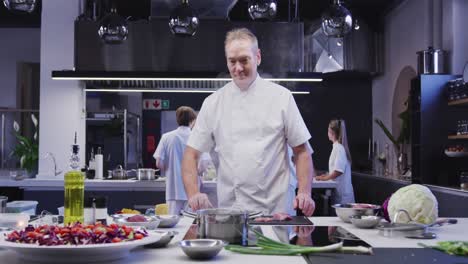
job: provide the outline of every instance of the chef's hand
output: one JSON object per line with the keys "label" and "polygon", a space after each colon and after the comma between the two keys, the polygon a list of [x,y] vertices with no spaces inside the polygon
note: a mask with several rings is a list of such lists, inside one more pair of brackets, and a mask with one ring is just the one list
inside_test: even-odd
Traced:
{"label": "chef's hand", "polygon": [[192,209],[194,211],[201,209],[211,208],[213,207],[206,194],[198,192],[198,193],[189,198],[188,203],[189,205]]}
{"label": "chef's hand", "polygon": [[318,176],[317,177],[316,175],[315,180],[320,181],[326,181],[327,180],[326,176],[327,178],[327,174],[323,174]]}
{"label": "chef's hand", "polygon": [[294,201],[294,209],[301,209],[302,213],[306,216],[308,217],[312,215],[315,209],[315,204],[314,200],[310,197],[310,194],[300,193],[298,193]]}

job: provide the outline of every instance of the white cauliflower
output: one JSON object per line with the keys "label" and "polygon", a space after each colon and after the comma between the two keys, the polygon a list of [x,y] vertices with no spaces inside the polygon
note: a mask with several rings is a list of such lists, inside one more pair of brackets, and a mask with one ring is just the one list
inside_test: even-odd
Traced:
{"label": "white cauliflower", "polygon": [[[414,184],[400,188],[391,197],[388,204],[388,211],[391,222],[393,221],[395,215],[399,209],[404,209],[408,211],[413,221],[425,224],[430,224],[436,221],[438,214],[438,204],[437,200],[429,188],[418,184]],[[396,222],[399,223],[406,223],[410,221],[404,213],[400,213]]]}

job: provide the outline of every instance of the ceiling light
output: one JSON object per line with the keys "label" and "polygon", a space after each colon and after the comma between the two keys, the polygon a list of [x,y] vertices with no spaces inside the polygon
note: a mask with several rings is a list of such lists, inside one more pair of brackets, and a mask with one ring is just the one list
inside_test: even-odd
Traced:
{"label": "ceiling light", "polygon": [[360,26],[357,19],[355,19],[354,25],[354,29],[357,30],[361,29],[360,28]]}
{"label": "ceiling light", "polygon": [[250,17],[254,20],[259,20],[264,19],[269,20],[273,19],[276,15],[277,11],[277,4],[276,0],[250,0],[248,4],[248,11],[250,15]]}
{"label": "ceiling light", "polygon": [[352,16],[350,11],[343,6],[341,0],[334,0],[333,4],[322,16],[322,29],[324,34],[329,37],[342,38],[345,34],[349,33],[352,27]]}
{"label": "ceiling light", "polygon": [[34,10],[36,6],[37,2],[36,0],[3,0],[3,2],[6,8],[11,11],[15,12],[24,13],[32,13]]}
{"label": "ceiling light", "polygon": [[343,39],[341,38],[339,38],[336,43],[337,45],[337,46],[341,47],[343,44]]}
{"label": "ceiling light", "polygon": [[171,31],[174,35],[181,36],[186,36],[191,37],[195,34],[199,25],[199,20],[194,10],[190,6],[187,0],[182,0],[182,3],[174,9],[171,13],[169,20],[169,27]]}
{"label": "ceiling light", "polygon": [[112,7],[111,12],[102,18],[98,32],[101,39],[107,44],[120,44],[127,39],[128,35],[128,25],[126,19],[118,15],[116,7]]}

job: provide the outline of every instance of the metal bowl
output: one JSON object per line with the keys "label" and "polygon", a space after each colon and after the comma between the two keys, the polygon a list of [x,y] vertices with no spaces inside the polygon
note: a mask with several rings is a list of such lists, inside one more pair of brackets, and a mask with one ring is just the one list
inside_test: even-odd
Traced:
{"label": "metal bowl", "polygon": [[332,206],[335,210],[338,217],[343,221],[349,223],[351,223],[350,217],[356,215],[360,216],[365,215],[376,215],[379,211],[381,207],[378,205],[359,203],[349,203],[347,204],[336,204]]}
{"label": "metal bowl", "polygon": [[180,216],[178,215],[158,215],[155,217],[159,218],[160,222],[158,227],[161,228],[169,228],[173,227],[179,222],[180,218]]}
{"label": "metal bowl", "polygon": [[141,215],[145,217],[146,221],[142,222],[136,222],[128,221],[127,219],[132,216],[135,216],[135,214],[115,214],[110,216],[112,217],[115,223],[129,226],[134,227],[143,227],[150,230],[155,229],[157,228],[160,223],[160,219],[155,216],[153,216]]}
{"label": "metal bowl", "polygon": [[193,259],[201,260],[210,259],[216,256],[228,243],[222,240],[212,239],[194,239],[192,240],[183,240],[179,242],[179,244],[185,254],[189,257]]}
{"label": "metal bowl", "polygon": [[161,239],[158,241],[157,242],[145,245],[145,247],[150,248],[158,248],[167,246],[174,236],[178,234],[178,232],[176,231],[168,231],[152,230],[154,231],[150,231],[150,233],[157,233],[155,234],[161,235]]}
{"label": "metal bowl", "polygon": [[367,215],[355,215],[350,217],[350,220],[353,225],[359,228],[373,228],[377,226],[380,222],[382,218],[380,216],[376,216],[372,215],[371,216]]}

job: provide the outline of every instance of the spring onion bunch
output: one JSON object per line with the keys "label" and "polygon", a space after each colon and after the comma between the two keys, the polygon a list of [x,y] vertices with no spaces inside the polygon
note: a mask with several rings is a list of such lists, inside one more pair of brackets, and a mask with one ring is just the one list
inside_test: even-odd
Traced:
{"label": "spring onion bunch", "polygon": [[468,256],[468,241],[441,241],[436,243],[438,244],[434,246],[430,246],[422,243],[418,243],[418,245],[428,248],[431,248],[439,250],[447,253],[453,255],[464,256]]}
{"label": "spring onion bunch", "polygon": [[248,248],[236,245],[229,245],[224,248],[226,249],[235,252],[243,254],[275,255],[294,255],[314,253],[337,252],[347,253],[351,253],[372,254],[372,248],[367,248],[362,246],[352,247],[343,247],[343,243],[341,242],[326,246],[318,247],[303,246],[293,245],[288,244],[279,242],[269,238],[258,232],[253,230],[257,237],[257,248]]}

